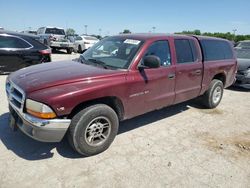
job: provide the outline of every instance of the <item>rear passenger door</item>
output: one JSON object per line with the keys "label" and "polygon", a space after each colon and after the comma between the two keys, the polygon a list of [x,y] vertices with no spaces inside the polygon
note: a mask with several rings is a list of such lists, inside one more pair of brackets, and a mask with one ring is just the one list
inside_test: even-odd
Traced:
{"label": "rear passenger door", "polygon": [[203,71],[203,66],[200,52],[199,48],[198,43],[196,40],[188,38],[177,38],[174,40],[176,55],[176,86],[175,90],[176,94],[175,102],[173,103],[177,103],[185,101],[194,98],[198,96],[201,90],[202,79]]}

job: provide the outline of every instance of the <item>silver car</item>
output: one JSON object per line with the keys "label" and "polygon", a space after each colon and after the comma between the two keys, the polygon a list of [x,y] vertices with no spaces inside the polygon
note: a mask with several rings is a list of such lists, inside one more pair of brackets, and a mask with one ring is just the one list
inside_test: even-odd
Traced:
{"label": "silver car", "polygon": [[245,88],[250,89],[250,41],[242,41],[244,42],[240,42],[235,49],[236,51],[237,58],[238,64],[238,69],[236,77],[236,81],[235,85],[238,86]]}

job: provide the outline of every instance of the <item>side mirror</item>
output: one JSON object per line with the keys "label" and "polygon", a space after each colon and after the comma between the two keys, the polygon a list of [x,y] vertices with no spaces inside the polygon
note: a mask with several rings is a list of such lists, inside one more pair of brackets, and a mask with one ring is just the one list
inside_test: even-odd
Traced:
{"label": "side mirror", "polygon": [[153,55],[149,55],[145,57],[144,57],[143,61],[143,65],[141,65],[140,64],[139,69],[148,68],[156,68],[160,67],[161,61],[159,57]]}

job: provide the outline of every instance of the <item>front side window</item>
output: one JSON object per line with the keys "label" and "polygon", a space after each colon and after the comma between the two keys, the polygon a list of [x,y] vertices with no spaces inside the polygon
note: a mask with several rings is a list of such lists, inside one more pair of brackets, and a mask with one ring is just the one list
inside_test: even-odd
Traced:
{"label": "front side window", "polygon": [[197,52],[195,47],[194,44],[191,43],[190,40],[186,39],[175,39],[174,43],[175,43],[176,54],[177,58],[177,63],[187,63],[194,62],[197,58]]}
{"label": "front side window", "polygon": [[127,69],[135,55],[144,42],[140,40],[126,38],[122,37],[110,37],[105,39],[104,39],[97,43],[92,47],[82,54],[81,56],[86,63],[92,63],[101,64],[110,67],[120,69]]}
{"label": "front side window", "polygon": [[161,66],[167,66],[171,65],[171,58],[170,49],[168,41],[156,41],[158,42],[154,42],[148,49],[144,57],[150,55],[154,55],[160,58],[161,62]]}
{"label": "front side window", "polygon": [[43,34],[43,32],[45,28],[43,27],[42,27],[38,29],[37,34]]}
{"label": "front side window", "polygon": [[14,37],[4,36],[0,36],[0,48],[11,48],[20,49],[27,48],[31,47],[28,43],[18,38]]}

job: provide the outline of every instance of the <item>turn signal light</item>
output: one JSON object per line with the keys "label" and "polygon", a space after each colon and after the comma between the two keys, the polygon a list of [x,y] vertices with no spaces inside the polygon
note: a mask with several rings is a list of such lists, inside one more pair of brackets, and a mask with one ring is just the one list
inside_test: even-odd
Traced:
{"label": "turn signal light", "polygon": [[39,118],[46,119],[51,119],[56,117],[56,114],[54,112],[50,112],[46,113],[37,112],[27,109],[27,112],[32,115]]}

